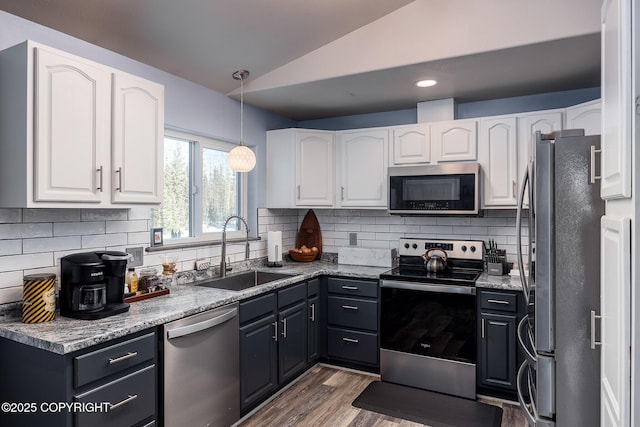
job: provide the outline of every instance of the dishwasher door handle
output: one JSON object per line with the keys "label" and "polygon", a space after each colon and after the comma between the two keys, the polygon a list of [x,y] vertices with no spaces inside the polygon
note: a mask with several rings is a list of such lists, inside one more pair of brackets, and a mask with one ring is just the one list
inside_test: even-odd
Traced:
{"label": "dishwasher door handle", "polygon": [[167,331],[167,338],[172,339],[181,337],[212,328],[228,321],[238,315],[238,308],[234,308],[221,315],[195,324],[194,324],[176,328]]}

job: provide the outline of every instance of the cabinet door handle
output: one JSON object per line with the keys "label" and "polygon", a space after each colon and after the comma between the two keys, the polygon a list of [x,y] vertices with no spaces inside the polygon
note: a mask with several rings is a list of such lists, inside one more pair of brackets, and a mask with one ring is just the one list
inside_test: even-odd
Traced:
{"label": "cabinet door handle", "polygon": [[121,192],[122,190],[122,167],[120,167],[114,172],[118,174],[118,185],[115,190]]}
{"label": "cabinet door handle", "polygon": [[283,338],[286,338],[287,336],[287,318],[284,318],[282,321],[283,325],[283,329],[282,334]]}
{"label": "cabinet door handle", "polygon": [[344,186],[342,186],[341,189],[341,200],[344,200]]}
{"label": "cabinet door handle", "polygon": [[342,305],[342,308],[346,310],[352,310],[356,311],[360,308],[359,307],[350,305]]}
{"label": "cabinet door handle", "polygon": [[109,404],[109,411],[116,409],[131,402],[136,399],[137,399],[138,395],[133,394],[135,395],[127,395],[128,397],[121,401],[117,403],[113,404]]}
{"label": "cabinet door handle", "polygon": [[502,300],[488,299],[487,302],[490,303],[505,305],[509,305],[510,303],[507,301]]}
{"label": "cabinet door handle", "polygon": [[129,359],[134,357],[138,355],[138,353],[136,352],[128,352],[127,354],[116,358],[109,358],[108,361],[109,364],[115,364]]}
{"label": "cabinet door handle", "polygon": [[97,169],[99,180],[99,184],[96,189],[101,192],[103,192],[103,166],[101,166]]}
{"label": "cabinet door handle", "polygon": [[595,334],[596,324],[595,326],[596,320],[596,319],[600,319],[603,317],[600,315],[596,315],[595,311],[591,309],[590,314],[590,348],[595,350],[596,346],[602,345],[601,341],[596,341]]}
{"label": "cabinet door handle", "polygon": [[485,337],[485,320],[486,319],[482,318],[481,327],[481,336],[483,340]]}
{"label": "cabinet door handle", "polygon": [[596,161],[595,160],[596,153],[601,153],[602,151],[603,150],[599,150],[594,146],[590,146],[590,183],[595,185],[595,181],[601,179],[601,175],[596,175],[595,170]]}
{"label": "cabinet door handle", "polygon": [[274,335],[272,337],[276,343],[278,340],[278,325],[277,321],[275,322],[272,323],[272,324],[274,327]]}
{"label": "cabinet door handle", "polygon": [[357,339],[350,338],[346,337],[344,337],[341,339],[345,342],[352,343],[357,343],[360,341]]}
{"label": "cabinet door handle", "polygon": [[345,290],[358,290],[360,289],[356,286],[354,286],[342,285],[341,288]]}
{"label": "cabinet door handle", "polygon": [[300,188],[300,185],[298,185],[297,188],[297,198],[299,201],[301,192]]}
{"label": "cabinet door handle", "polygon": [[518,196],[516,194],[517,190],[517,185],[515,180],[513,180],[512,183],[512,197],[515,198]]}
{"label": "cabinet door handle", "polygon": [[315,303],[312,303],[310,307],[311,311],[311,315],[310,320],[313,322],[315,322]]}

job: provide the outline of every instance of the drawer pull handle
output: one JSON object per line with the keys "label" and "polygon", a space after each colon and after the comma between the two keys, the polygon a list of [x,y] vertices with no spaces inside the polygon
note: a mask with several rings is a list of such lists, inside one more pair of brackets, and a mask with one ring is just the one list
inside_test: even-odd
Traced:
{"label": "drawer pull handle", "polygon": [[507,301],[502,300],[488,299],[487,302],[497,304],[508,305],[511,304]]}
{"label": "drawer pull handle", "polygon": [[135,395],[127,395],[128,397],[121,401],[115,404],[110,404],[109,407],[109,411],[116,409],[120,407],[129,403],[138,398],[138,395],[133,394]]}
{"label": "drawer pull handle", "polygon": [[357,339],[350,338],[346,337],[344,337],[341,339],[345,342],[352,343],[357,343],[360,341]]}
{"label": "drawer pull handle", "polygon": [[138,355],[138,353],[136,352],[128,352],[127,354],[120,357],[114,358],[110,358],[109,357],[108,362],[110,365],[124,361],[134,357]]}
{"label": "drawer pull handle", "polygon": [[342,305],[342,308],[348,310],[354,310],[356,311],[360,308],[356,306],[346,305]]}
{"label": "drawer pull handle", "polygon": [[341,288],[345,290],[358,290],[360,289],[356,286],[354,286],[342,285]]}

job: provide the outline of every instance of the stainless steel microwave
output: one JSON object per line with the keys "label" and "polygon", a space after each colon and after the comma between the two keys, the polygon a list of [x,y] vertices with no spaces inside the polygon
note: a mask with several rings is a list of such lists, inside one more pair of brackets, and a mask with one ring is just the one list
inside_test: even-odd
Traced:
{"label": "stainless steel microwave", "polygon": [[420,215],[424,214],[447,215],[471,215],[476,216],[481,214],[480,205],[479,189],[480,167],[478,163],[452,163],[446,164],[400,167],[389,167],[388,172],[388,189],[389,213],[399,215]]}

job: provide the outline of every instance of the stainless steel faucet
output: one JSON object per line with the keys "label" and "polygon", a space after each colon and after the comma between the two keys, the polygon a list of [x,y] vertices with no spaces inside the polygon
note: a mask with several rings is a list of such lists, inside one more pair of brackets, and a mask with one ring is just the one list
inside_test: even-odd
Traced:
{"label": "stainless steel faucet", "polygon": [[231,270],[231,268],[227,268],[226,257],[226,228],[229,221],[235,218],[241,220],[246,230],[246,237],[245,260],[249,260],[249,229],[248,225],[246,221],[242,216],[232,215],[227,218],[225,222],[223,227],[222,238],[221,263],[220,264],[220,277],[226,277],[226,272]]}

